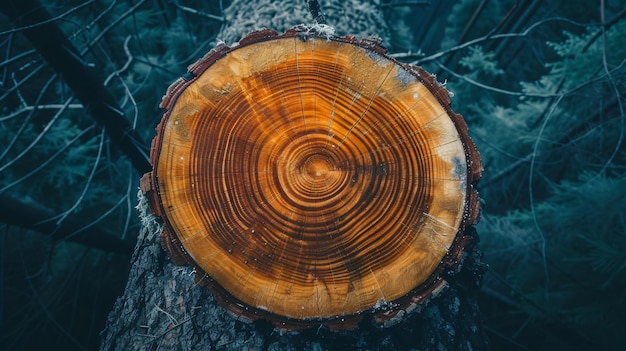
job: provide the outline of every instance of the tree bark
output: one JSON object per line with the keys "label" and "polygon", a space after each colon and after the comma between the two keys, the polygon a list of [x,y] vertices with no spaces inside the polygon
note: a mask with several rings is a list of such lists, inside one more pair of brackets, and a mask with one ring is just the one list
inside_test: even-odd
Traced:
{"label": "tree bark", "polygon": [[[102,334],[101,350],[344,350],[349,349],[370,350],[487,350],[488,346],[483,329],[476,297],[485,267],[480,260],[480,254],[474,244],[478,240],[472,228],[468,230],[475,238],[466,248],[461,269],[457,272],[447,272],[445,278],[449,283],[447,288],[415,311],[405,316],[399,324],[385,328],[377,327],[366,317],[356,330],[336,332],[321,328],[296,332],[282,332],[262,321],[251,323],[230,314],[218,304],[207,289],[195,284],[193,268],[176,266],[161,247],[159,238],[162,228],[155,217],[148,214],[146,199],[139,193],[141,214],[143,225],[131,260],[132,266],[125,292],[118,300],[109,316],[106,327]],[[229,23],[217,37],[229,45],[253,30],[267,28],[283,31],[294,25],[311,22],[305,1],[263,1],[253,2],[235,0],[225,12]],[[366,1],[351,1],[330,0],[321,3],[328,24],[333,25],[340,36],[348,34],[357,36],[376,35],[388,40],[388,30],[378,10]]]}

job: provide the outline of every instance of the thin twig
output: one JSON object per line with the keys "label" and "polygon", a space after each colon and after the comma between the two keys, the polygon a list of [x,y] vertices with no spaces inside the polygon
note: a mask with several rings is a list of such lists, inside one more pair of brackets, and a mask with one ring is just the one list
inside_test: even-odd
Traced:
{"label": "thin twig", "polygon": [[17,179],[0,189],[0,194],[7,190],[16,185],[26,180],[35,174],[44,169],[51,162],[57,157],[64,152],[78,140],[80,140],[84,135],[92,130],[95,126],[92,125],[86,128],[78,134],[73,138],[69,140],[60,148],[52,155],[49,157],[42,163],[25,175]]}
{"label": "thin twig", "polygon": [[492,35],[490,34],[468,41],[464,43],[439,52],[429,56],[421,58],[410,63],[413,65],[423,65],[424,63],[432,61],[444,56],[478,44],[483,42],[506,38],[517,38],[526,37],[538,27],[548,22],[555,21],[561,21],[582,27],[596,26],[600,24],[581,23],[568,19],[560,17],[551,17],[534,23],[525,30],[517,33],[508,33]]}
{"label": "thin twig", "polygon": [[[625,116],[624,106],[623,106],[620,93],[608,65],[607,52],[607,39],[606,34],[607,26],[605,25],[605,0],[601,0],[601,20],[603,24],[601,28],[602,36],[602,57],[603,69],[607,77],[611,89],[616,97],[621,119],[624,120]],[[617,155],[623,142],[624,136],[624,130],[625,128],[624,123],[619,123],[620,129],[620,135],[612,153],[601,170],[597,173],[596,177],[603,173],[612,162]]]}
{"label": "thin twig", "polygon": [[0,167],[0,172],[4,171],[10,166],[16,162],[29,152],[44,136],[52,127],[54,124],[60,117],[70,103],[74,99],[70,97],[64,105],[64,107],[59,110],[38,135],[33,141],[16,156],[12,159]]}
{"label": "thin twig", "polygon": [[222,23],[226,21],[224,17],[217,16],[215,15],[209,14],[205,12],[191,8],[180,4],[178,0],[174,0],[172,1],[174,5],[174,6],[183,11],[186,12],[199,16],[203,17],[220,22],[222,22]]}
{"label": "thin twig", "polygon": [[61,224],[69,214],[75,211],[77,207],[81,204],[91,185],[94,176],[99,164],[101,158],[102,152],[105,136],[104,127],[100,134],[100,141],[97,155],[92,168],[91,172],[88,177],[85,185],[83,188],[83,190],[75,202],[73,206],[68,209],[58,216],[59,218],[56,222],[57,227],[60,227]]}
{"label": "thin twig", "polygon": [[0,123],[5,121],[16,117],[22,114],[30,111],[45,110],[51,109],[56,110],[63,108],[70,109],[83,109],[85,105],[79,104],[70,104],[66,106],[61,104],[44,104],[46,105],[25,106],[5,116],[0,117]]}
{"label": "thin twig", "polygon": [[514,96],[527,97],[538,97],[542,98],[557,97],[562,94],[538,94],[519,92],[501,89],[485,84],[481,83],[466,76],[455,72],[450,69],[437,61],[438,66],[453,76],[457,78],[465,81],[471,84],[487,90],[502,94]]}
{"label": "thin twig", "polygon": [[37,27],[45,24],[54,22],[63,18],[71,13],[76,11],[83,7],[91,4],[95,2],[95,0],[89,0],[85,2],[72,8],[58,16],[50,18],[50,19],[29,25],[11,29],[3,32],[0,32],[0,36],[19,32]]}

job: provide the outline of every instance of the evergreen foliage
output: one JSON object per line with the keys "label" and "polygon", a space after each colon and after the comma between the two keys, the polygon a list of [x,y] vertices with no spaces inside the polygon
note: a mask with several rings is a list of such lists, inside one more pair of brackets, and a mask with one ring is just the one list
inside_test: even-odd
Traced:
{"label": "evergreen foliage", "polygon": [[[626,231],[625,220],[626,199],[624,134],[626,127],[624,88],[626,55],[624,37],[626,22],[622,18],[602,32],[599,8],[593,18],[584,18],[556,35],[556,27],[545,25],[553,37],[542,41],[532,32],[515,40],[534,50],[532,58],[522,51],[514,60],[500,53],[492,40],[485,40],[459,53],[458,66],[447,67],[445,73],[453,73],[448,86],[455,94],[455,108],[465,116],[483,157],[486,171],[480,189],[484,203],[482,220],[477,227],[486,259],[492,269],[485,282],[486,319],[493,329],[494,348],[543,350],[566,349],[607,349],[626,343],[620,311],[626,311],[624,296],[626,277]],[[478,5],[476,1],[461,1],[455,9],[459,16],[467,16],[468,8]],[[619,14],[620,5],[603,9],[608,13]],[[459,31],[451,24],[449,34]],[[493,16],[500,19],[504,14],[495,12]],[[563,17],[553,19],[567,23]]]}

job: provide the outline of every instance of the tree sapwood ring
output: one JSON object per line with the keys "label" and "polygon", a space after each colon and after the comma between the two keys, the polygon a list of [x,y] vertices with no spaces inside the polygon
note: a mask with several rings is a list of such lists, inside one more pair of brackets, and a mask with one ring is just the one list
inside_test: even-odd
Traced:
{"label": "tree sapwood ring", "polygon": [[478,197],[474,187],[481,174],[481,161],[461,116],[451,111],[448,93],[432,76],[420,68],[396,62],[373,40],[331,36],[300,26],[281,35],[269,30],[252,33],[233,46],[220,45],[189,68],[190,74],[172,84],[161,104],[167,111],[157,129],[151,152],[152,171],[142,178],[142,188],[149,195],[151,210],[164,221],[163,243],[177,263],[195,266],[199,283],[208,286],[220,302],[233,313],[249,319],[265,318],[280,328],[304,328],[322,323],[334,328],[351,328],[369,311],[381,323],[427,299],[443,286],[442,271],[457,267],[466,240],[465,231],[478,218]]}

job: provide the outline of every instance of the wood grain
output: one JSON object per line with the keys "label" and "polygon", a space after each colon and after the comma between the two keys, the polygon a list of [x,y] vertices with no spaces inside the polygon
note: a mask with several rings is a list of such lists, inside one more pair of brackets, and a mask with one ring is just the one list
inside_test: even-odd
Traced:
{"label": "wood grain", "polygon": [[177,262],[195,266],[199,272],[198,280],[209,286],[230,310],[252,319],[263,317],[285,327],[358,319],[363,312],[371,311],[383,320],[393,317],[395,309],[420,302],[442,286],[441,271],[459,264],[465,228],[477,221],[477,196],[473,187],[480,177],[480,159],[461,117],[450,110],[448,94],[429,74],[419,68],[402,65],[384,54],[380,47],[348,37],[324,37],[295,30],[279,36],[269,31],[255,33],[232,48],[221,45],[190,68],[194,78],[180,80],[171,87],[162,104],[168,110],[157,130],[152,153],[153,172],[147,175],[147,192],[153,191],[152,209],[165,222],[164,243]]}

